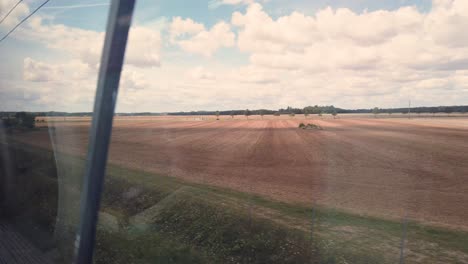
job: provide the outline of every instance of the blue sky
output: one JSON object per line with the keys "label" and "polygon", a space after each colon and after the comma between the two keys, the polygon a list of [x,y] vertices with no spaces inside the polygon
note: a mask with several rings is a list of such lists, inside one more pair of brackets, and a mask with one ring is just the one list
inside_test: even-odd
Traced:
{"label": "blue sky", "polygon": [[[189,1],[181,0],[166,1],[162,0],[141,0],[137,2],[135,13],[135,22],[140,23],[149,22],[162,17],[171,17],[175,16],[188,17],[201,22],[207,25],[213,25],[218,21],[230,16],[233,11],[246,9],[245,5],[240,6],[232,5],[217,5],[218,1],[210,0],[193,0]],[[264,3],[264,8],[270,12],[274,18],[295,11],[311,15],[323,8],[329,6],[335,8],[348,8],[356,12],[373,11],[382,9],[387,10],[394,10],[406,5],[411,5],[416,6],[421,11],[426,12],[431,9],[431,0],[420,0],[408,1],[402,0],[386,1],[364,0],[317,0],[311,1],[271,0]],[[94,30],[104,30],[109,1],[95,0],[85,0],[73,1],[73,4],[63,1],[51,1],[43,11],[54,16],[57,23],[62,23],[69,26],[77,27]]]}
{"label": "blue sky", "polygon": [[[137,2],[121,84],[118,111],[149,111],[212,110],[254,108],[277,108],[289,105],[299,107],[316,104],[330,104],[350,108],[375,107],[402,107],[411,98],[415,105],[463,104],[467,100],[468,38],[458,34],[468,26],[467,5],[464,0],[398,0],[394,1],[340,0],[297,1],[291,0],[225,0],[161,1],[142,0]],[[53,0],[0,45],[1,110],[36,110],[91,111],[109,1],[95,0],[68,1]],[[28,0],[23,2],[0,27],[2,34],[42,2]],[[15,0],[0,0],[0,17],[14,4]]]}

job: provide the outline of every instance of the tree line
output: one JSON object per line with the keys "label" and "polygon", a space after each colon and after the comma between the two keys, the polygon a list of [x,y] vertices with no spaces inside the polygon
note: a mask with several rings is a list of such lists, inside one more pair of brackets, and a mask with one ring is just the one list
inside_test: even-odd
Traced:
{"label": "tree line", "polygon": [[468,106],[439,106],[433,107],[389,108],[377,108],[377,107],[365,109],[349,109],[339,108],[332,105],[324,106],[315,105],[313,106],[308,106],[301,108],[290,107],[290,106],[276,110],[262,109],[257,109],[251,110],[247,109],[237,110],[211,111],[198,111],[176,112],[166,113],[169,115],[177,115],[181,116],[196,115],[275,115],[316,114],[320,115],[324,114],[361,113],[367,113],[371,114],[380,113],[400,113],[405,114],[409,112],[414,113],[450,113],[457,112],[464,113],[468,112]]}
{"label": "tree line", "polygon": [[[460,106],[446,106],[420,107],[388,108],[377,108],[349,109],[339,108],[332,105],[324,106],[315,105],[301,108],[288,106],[277,110],[265,109],[245,109],[214,111],[187,111],[162,113],[160,112],[145,112],[123,113],[115,113],[119,116],[147,116],[170,115],[180,116],[197,115],[272,115],[319,114],[331,114],[354,113],[393,113],[401,113],[405,114],[409,112],[414,113],[453,113],[455,112],[464,113],[468,112],[468,105]],[[26,112],[29,114],[35,116],[92,116],[92,112],[63,112],[49,111],[47,112]],[[18,112],[9,111],[0,112],[0,118],[4,119],[11,118],[15,118]]]}

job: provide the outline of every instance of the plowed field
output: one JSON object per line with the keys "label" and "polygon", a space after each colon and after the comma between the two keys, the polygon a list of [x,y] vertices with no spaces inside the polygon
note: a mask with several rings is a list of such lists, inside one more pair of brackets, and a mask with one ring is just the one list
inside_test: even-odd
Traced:
{"label": "plowed field", "polygon": [[[192,181],[249,192],[284,201],[328,206],[374,216],[397,219],[405,215],[422,222],[468,229],[468,119],[442,119],[356,118],[324,119],[282,118],[221,119],[179,118],[123,118],[115,120],[110,155],[110,162],[128,167],[185,179]],[[58,148],[69,153],[84,155],[86,151],[89,125],[87,121],[74,120],[69,122],[57,122],[53,133]],[[44,130],[18,135],[18,140],[38,145],[43,145],[50,134]],[[318,124],[323,130],[305,130],[297,128],[300,122]]]}

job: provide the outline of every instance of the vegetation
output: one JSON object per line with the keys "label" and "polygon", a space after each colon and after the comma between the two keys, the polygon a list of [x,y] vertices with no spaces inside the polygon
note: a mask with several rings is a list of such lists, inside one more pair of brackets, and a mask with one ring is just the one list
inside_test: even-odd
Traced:
{"label": "vegetation", "polygon": [[180,243],[169,237],[163,236],[157,233],[148,233],[130,234],[123,232],[110,232],[99,228],[96,239],[98,244],[94,258],[94,263],[99,264],[106,264],[110,262],[118,264],[137,263],[165,263],[169,264],[176,263],[210,263],[208,258],[202,253],[195,250],[193,248]]}
{"label": "vegetation", "polygon": [[319,126],[315,124],[311,123],[308,123],[306,126],[304,123],[300,123],[298,127],[304,129],[315,129],[322,130],[322,127]]}
{"label": "vegetation", "polygon": [[247,108],[244,112],[244,114],[248,120],[248,117],[252,114],[250,110],[248,109]]}
{"label": "vegetation", "polygon": [[[260,111],[265,115],[277,115],[294,113],[295,114],[316,114],[322,113],[323,114],[332,114],[335,110],[337,114],[352,113],[373,113],[374,108],[364,109],[347,109],[336,107],[332,105],[328,106],[320,106],[316,105],[314,106],[307,106],[303,108],[295,108],[290,106],[276,110],[258,109],[260,110],[251,110],[252,115],[260,115]],[[448,114],[456,112],[463,113],[468,111],[468,105],[466,106],[448,106],[426,107],[411,107],[412,111],[423,113],[444,113]],[[190,112],[181,112],[167,113],[170,115],[212,115],[216,112],[204,111],[192,111]],[[380,112],[391,113],[407,113],[409,108],[379,108]],[[220,111],[220,115],[229,115],[232,111],[237,115],[242,115],[245,110],[230,110],[226,111]]]}
{"label": "vegetation", "polygon": [[372,111],[372,114],[373,112],[375,119],[379,113],[380,112],[378,107],[374,107]]}
{"label": "vegetation", "polygon": [[[253,110],[249,110],[251,115],[271,115],[278,116],[282,114],[288,114],[292,113],[297,114],[332,114],[335,110],[337,114],[350,113],[373,113],[374,108],[364,109],[347,109],[336,107],[332,105],[328,106],[321,106],[315,105],[313,106],[308,106],[301,108],[288,107],[275,110],[261,109]],[[117,116],[149,116],[172,115],[216,115],[217,112],[221,115],[228,115],[232,116],[237,115],[244,115],[246,110],[226,110],[226,111],[199,111],[177,112],[163,113],[145,112],[123,113],[116,113]],[[410,111],[418,113],[432,113],[430,114],[441,113],[450,114],[455,112],[460,113],[464,113],[468,112],[468,105],[463,105],[461,106],[445,106],[423,107],[412,107]],[[28,112],[35,116],[92,116],[92,113],[88,112],[77,112],[73,113],[61,112]],[[402,108],[380,108],[379,111],[383,113],[399,113],[408,114],[408,107]],[[15,116],[16,112],[0,112],[1,119],[7,119],[8,116],[12,118]]]}
{"label": "vegetation", "polygon": [[10,114],[4,114],[0,115],[2,116],[1,120],[3,121],[3,125],[7,128],[22,128],[31,129],[35,127],[35,120],[36,116],[32,113],[24,112],[16,112],[18,113]]}
{"label": "vegetation", "polygon": [[[279,202],[255,195],[207,185],[191,183],[171,177],[127,169],[109,164],[106,180],[101,212],[117,220],[118,226],[110,229],[102,216],[98,230],[96,263],[146,263],[150,262],[175,263],[396,263],[399,257],[399,243],[402,231],[402,222],[355,215],[333,209],[307,205]],[[407,226],[408,250],[405,263],[457,263],[458,257],[468,255],[468,233],[426,226],[410,221]],[[40,180],[33,185],[40,186],[42,181],[47,182],[42,189],[41,196],[27,198],[28,201],[43,201],[40,211],[30,211],[49,228],[54,225],[55,213],[41,210],[55,207],[56,196],[54,182],[53,157],[49,151],[15,143],[16,151],[25,151],[28,155],[16,155],[35,162],[26,169]],[[69,163],[69,173],[79,178],[84,164],[84,159],[61,154],[62,159]],[[28,203],[27,206],[36,207],[38,203]],[[16,159],[15,163],[20,164],[24,162]],[[21,196],[29,192],[27,187]]]}

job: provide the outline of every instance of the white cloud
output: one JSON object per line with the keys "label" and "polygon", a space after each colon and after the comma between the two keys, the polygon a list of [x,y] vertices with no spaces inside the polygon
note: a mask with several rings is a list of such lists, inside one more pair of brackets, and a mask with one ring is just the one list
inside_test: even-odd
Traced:
{"label": "white cloud", "polygon": [[97,80],[97,72],[87,64],[79,60],[73,60],[63,63],[52,63],[41,61],[26,57],[23,62],[23,81],[16,81],[17,85],[21,87],[23,93],[29,97],[29,105],[34,105],[40,109],[76,111],[90,111],[94,97]]}
{"label": "white cloud", "polygon": [[[406,104],[409,96],[417,104],[459,104],[467,100],[468,90],[468,39],[463,33],[468,26],[468,2],[463,0],[437,0],[433,4],[432,10],[424,13],[411,6],[389,11],[382,10],[358,13],[344,8],[337,9],[325,8],[312,15],[295,12],[275,18],[259,4],[248,1],[233,1],[226,4],[248,4],[245,11],[232,13],[230,24],[221,21],[210,27],[189,18],[174,17],[163,35],[148,25],[132,27],[119,96],[119,111],[172,111],[202,109],[267,108],[283,107],[287,105],[301,106],[309,104],[334,104],[341,107],[388,107]],[[54,24],[33,17],[28,27],[22,28],[16,36],[42,43],[57,56],[50,61],[42,61],[33,56],[24,60],[23,80],[45,94],[38,96],[33,88],[27,91],[27,95],[47,103],[55,100],[55,104],[75,104],[92,99],[104,33]],[[154,68],[160,64],[160,49],[168,47],[168,53],[172,52],[170,44],[180,47],[175,60],[168,54],[162,67]],[[248,59],[246,63],[239,63],[245,55]],[[206,56],[193,58],[192,53]],[[222,50],[224,46],[238,49]],[[64,86],[69,93],[62,92]],[[212,57],[218,51],[220,56]],[[60,96],[67,97],[62,102]]]}
{"label": "white cloud", "polygon": [[[103,32],[99,32],[66,26],[61,24],[51,24],[47,23],[40,17],[35,17],[29,22],[29,26],[22,30],[20,38],[24,38],[41,42],[49,48],[63,52],[85,62],[94,67],[98,65],[100,61],[105,34]],[[125,63],[140,67],[151,67],[160,65],[160,57],[161,41],[160,32],[146,27],[138,26],[134,26],[130,27],[127,49],[125,57]]]}
{"label": "white cloud", "polygon": [[160,32],[153,30],[149,28],[139,26],[135,26],[130,28],[128,43],[128,48],[126,52],[125,63],[130,64],[137,67],[160,66],[160,59],[161,41]]}
{"label": "white cloud", "polygon": [[31,58],[26,57],[23,62],[23,79],[26,81],[36,82],[59,81],[70,81],[83,80],[89,78],[92,74],[93,70],[87,64],[82,62],[78,60],[73,60],[63,64],[51,64],[35,60]]}
{"label": "white cloud", "polygon": [[127,66],[122,71],[120,84],[122,89],[129,91],[135,91],[144,89],[149,87],[149,83],[146,79],[144,74],[136,68],[129,67]]}
{"label": "white cloud", "polygon": [[[19,23],[24,17],[28,15],[30,11],[28,6],[26,3],[22,2],[23,3],[19,3],[16,7],[2,23],[0,24],[0,28],[9,29]],[[6,15],[15,5],[18,1],[16,0],[1,0],[0,3],[0,19],[3,19]]]}
{"label": "white cloud", "polygon": [[28,57],[24,59],[23,70],[23,79],[28,81],[37,82],[42,82],[54,80],[58,76],[60,76],[59,70],[55,67],[41,62],[38,62]]}
{"label": "white cloud", "polygon": [[256,67],[251,65],[242,67],[233,71],[232,71],[229,77],[235,82],[245,83],[260,84],[264,84],[279,83],[281,80],[280,76],[282,72],[275,70],[263,68]]}
{"label": "white cloud", "polygon": [[433,38],[437,44],[451,48],[459,48],[468,46],[468,38],[467,34],[461,34],[460,30],[468,27],[468,2],[461,0],[448,1],[435,1],[433,11],[428,14],[425,20],[425,27]]}
{"label": "white cloud", "polygon": [[171,40],[174,41],[175,38],[181,36],[185,34],[195,34],[204,31],[205,29],[204,25],[196,22],[189,18],[185,19],[183,19],[180,17],[174,17],[170,25],[169,31],[170,31]]}
{"label": "white cloud", "polygon": [[[37,55],[21,58],[23,66],[22,80],[17,80],[17,85],[23,88],[25,94],[31,95],[32,105],[57,110],[79,111],[84,108],[90,110],[97,83],[98,71],[104,38],[104,33],[54,23],[49,19],[36,15],[21,26],[13,37],[46,46],[46,52],[39,60]],[[135,91],[139,91],[149,86],[141,72],[142,69],[150,69],[160,65],[160,52],[161,46],[160,27],[156,30],[147,26],[131,26],[125,58],[125,66],[122,75],[122,92],[127,93],[129,100]],[[28,51],[22,53],[28,54]]]}
{"label": "white cloud", "polygon": [[[208,57],[213,55],[214,52],[223,47],[234,47],[235,35],[228,24],[222,21],[214,25],[211,29],[205,30],[203,25],[197,23],[189,19],[183,20],[177,17],[171,22],[170,33],[172,38],[172,42],[176,43],[181,48],[185,51],[191,53],[200,54]],[[179,37],[184,35],[188,35],[181,38]]]}
{"label": "white cloud", "polygon": [[213,73],[202,66],[198,66],[188,71],[187,74],[190,78],[192,78],[196,80],[213,80],[216,78],[214,74],[215,73]]}
{"label": "white cloud", "polygon": [[[313,15],[307,15],[297,12],[274,19],[258,3],[251,4],[246,11],[233,13],[231,23],[238,28],[237,48],[250,56],[250,67],[257,69],[269,69],[282,72],[272,72],[273,76],[281,76],[281,83],[287,82],[289,90],[301,93],[308,86],[308,93],[317,93],[331,103],[340,104],[349,107],[350,98],[364,96],[383,99],[390,105],[390,94],[396,99],[413,89],[421,93],[428,93],[432,90],[442,89],[458,91],[466,89],[466,81],[455,77],[457,71],[468,69],[468,37],[460,33],[468,26],[468,2],[461,0],[434,1],[432,10],[427,13],[421,13],[414,7],[403,7],[393,11],[377,10],[379,11],[357,13],[345,8],[336,9],[328,8],[320,10]],[[347,102],[338,98],[339,96],[347,98]],[[316,90],[327,90],[326,94]],[[366,104],[370,102],[359,102]]]}
{"label": "white cloud", "polygon": [[27,25],[21,29],[17,37],[28,40],[37,41],[45,45],[52,50],[57,50],[65,53],[83,61],[95,67],[99,62],[104,39],[104,33],[72,27],[69,27],[62,24],[50,24],[41,17],[32,17]]}

